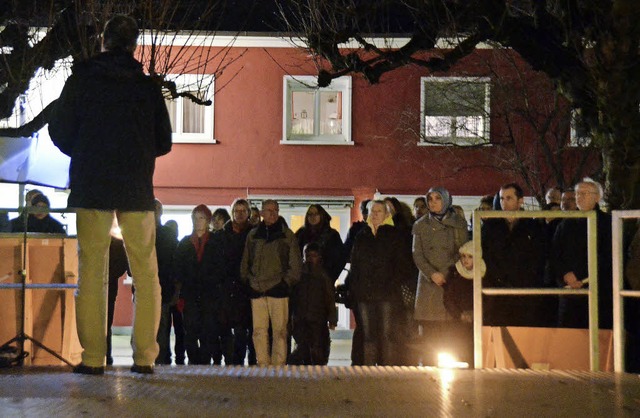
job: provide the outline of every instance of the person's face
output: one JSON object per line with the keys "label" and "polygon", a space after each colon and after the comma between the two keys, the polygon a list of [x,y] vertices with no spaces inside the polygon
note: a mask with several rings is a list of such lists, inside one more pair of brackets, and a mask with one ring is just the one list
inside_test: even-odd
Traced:
{"label": "person's face", "polygon": [[492,205],[488,203],[482,202],[477,210],[488,211],[493,209]]}
{"label": "person's face", "polygon": [[319,252],[312,250],[310,251],[305,251],[305,257],[304,261],[312,265],[312,266],[316,266],[320,265],[321,261],[321,256]]}
{"label": "person's face", "polygon": [[275,224],[277,220],[279,215],[279,211],[275,204],[271,203],[267,203],[269,204],[264,205],[261,213],[264,223],[268,226]]}
{"label": "person's face", "polygon": [[515,211],[520,210],[524,202],[523,198],[519,198],[517,197],[515,189],[511,188],[506,189],[500,189],[500,201],[502,210],[507,211]]}
{"label": "person's face", "polygon": [[377,227],[383,223],[388,214],[387,205],[379,203],[375,203],[372,207],[369,214],[369,218],[373,226]]}
{"label": "person's face", "polygon": [[597,189],[593,184],[587,183],[580,183],[576,188],[575,195],[576,193],[576,204],[579,210],[584,211],[593,210],[598,202],[600,198],[599,193]]}
{"label": "person's face", "polygon": [[435,213],[439,213],[442,211],[444,203],[440,194],[435,192],[433,192],[428,194],[427,198],[427,202],[428,206],[430,212]]}
{"label": "person's face", "polygon": [[46,203],[42,202],[38,202],[35,206],[36,208],[43,209],[47,210],[46,212],[40,213],[35,213],[33,214],[35,218],[40,219],[40,220],[45,218],[48,214],[48,204],[47,206]]}
{"label": "person's face", "polygon": [[460,259],[461,263],[465,269],[470,270],[473,268],[473,256],[468,254],[460,254]]}
{"label": "person's face", "polygon": [[256,209],[252,209],[251,211],[251,215],[249,219],[249,222],[253,225],[258,225],[261,219],[260,215],[260,211]]}
{"label": "person's face", "polygon": [[241,204],[238,204],[232,209],[232,213],[233,221],[239,224],[243,224],[247,222],[249,219],[249,211],[245,205]]}
{"label": "person's face", "polygon": [[321,216],[320,213],[317,208],[313,207],[311,207],[307,212],[307,221],[310,225],[314,226],[320,224],[321,220]]}
{"label": "person's face", "polygon": [[416,219],[417,219],[425,215],[428,211],[427,206],[424,202],[424,201],[420,199],[421,200],[416,200],[413,207],[414,211],[414,215]]}
{"label": "person's face", "polygon": [[546,194],[545,198],[547,205],[551,206],[552,205],[559,205],[561,201],[561,192],[557,189],[550,189]]}
{"label": "person's face", "polygon": [[207,217],[204,213],[200,212],[197,212],[192,215],[193,229],[197,232],[203,232],[207,230],[208,228],[208,222],[209,224]]}
{"label": "person's face", "polygon": [[220,230],[223,229],[225,222],[224,218],[220,216],[214,216],[212,219],[212,227],[214,231]]}
{"label": "person's face", "polygon": [[561,205],[561,210],[566,211],[572,210],[576,210],[577,209],[575,192],[571,191],[567,191],[569,192],[565,192],[562,194]]}

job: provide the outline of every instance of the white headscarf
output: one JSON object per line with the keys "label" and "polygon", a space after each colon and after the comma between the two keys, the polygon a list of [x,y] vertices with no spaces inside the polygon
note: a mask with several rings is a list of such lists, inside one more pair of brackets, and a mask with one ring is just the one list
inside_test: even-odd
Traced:
{"label": "white headscarf", "polygon": [[[455,265],[456,269],[461,276],[466,279],[473,280],[473,269],[469,270],[465,268],[462,264],[461,260],[458,260]],[[474,257],[474,268],[479,269],[480,273],[480,277],[484,277],[486,270],[486,264],[482,258],[482,254],[480,249],[480,253],[478,258]],[[473,241],[468,241],[459,248],[459,253],[474,256],[473,251]]]}

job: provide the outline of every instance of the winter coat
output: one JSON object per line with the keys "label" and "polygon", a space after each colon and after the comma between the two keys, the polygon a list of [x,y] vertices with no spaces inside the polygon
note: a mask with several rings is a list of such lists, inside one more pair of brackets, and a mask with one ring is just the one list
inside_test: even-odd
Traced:
{"label": "winter coat", "polygon": [[316,235],[313,235],[307,227],[302,226],[295,234],[299,244],[301,256],[303,253],[303,249],[305,245],[311,242],[317,242],[320,246],[323,263],[323,267],[327,274],[331,284],[335,283],[343,269],[346,262],[346,257],[344,245],[339,234],[336,230],[329,227],[324,229]]}
{"label": "winter coat", "polygon": [[107,210],[140,211],[154,211],[153,176],[156,158],[171,151],[171,138],[172,132],[168,112],[162,95],[160,86],[143,73],[142,66],[131,54],[124,51],[111,51],[102,53],[73,67],[73,73],[67,81],[59,98],[53,108],[49,124],[49,132],[54,144],[65,154],[71,157],[69,207]]}
{"label": "winter coat", "polygon": [[[587,225],[586,219],[568,219],[563,220],[555,231],[553,242],[554,265],[557,273],[559,287],[564,287],[563,275],[572,271],[580,281],[588,277],[588,248]],[[599,327],[603,329],[611,329],[613,312],[612,287],[611,216],[598,208],[596,210],[597,220],[598,294]],[[584,328],[588,326],[588,315],[586,297],[576,298],[561,298],[560,319],[561,325],[569,327]]]}
{"label": "winter coat", "polygon": [[191,236],[184,237],[178,244],[174,257],[174,263],[173,274],[180,286],[180,294],[186,301],[193,300],[205,300],[211,303],[219,304],[223,281],[221,272],[222,268],[218,263],[221,258],[217,253],[222,248],[217,234],[210,234],[209,238],[205,245],[202,260],[198,262],[197,252],[191,240]]}
{"label": "winter coat", "polygon": [[276,297],[288,297],[291,286],[299,281],[302,262],[297,241],[293,233],[284,223],[281,218],[272,225],[268,226],[263,221],[249,233],[244,249],[241,266],[241,279],[250,286],[251,297],[256,298],[265,296]]}
{"label": "winter coat", "polygon": [[[513,288],[541,288],[545,286],[545,247],[546,235],[545,224],[535,219],[522,218],[517,220],[511,229],[505,219],[486,219],[482,226],[482,250],[487,269],[483,282],[484,287]],[[541,299],[531,296],[492,296],[486,300],[483,311],[487,325],[500,326],[542,326],[546,320],[547,308]]]}
{"label": "winter coat", "polygon": [[[48,215],[42,219],[39,219],[32,215],[29,215],[27,222],[27,232],[39,233],[43,233],[66,234],[66,231],[60,222]],[[11,220],[11,232],[24,232],[24,221],[22,216]]]}
{"label": "winter coat", "polygon": [[431,280],[431,275],[436,272],[440,272],[446,276],[450,268],[459,259],[458,250],[467,240],[467,227],[466,220],[450,209],[441,221],[431,214],[424,216],[414,223],[412,232],[414,236],[412,253],[414,261],[419,270],[418,281],[414,318],[420,321],[438,321],[450,319],[444,307],[443,298],[444,289]]}
{"label": "winter coat", "polygon": [[222,316],[223,323],[227,323],[233,326],[249,326],[251,317],[251,308],[249,294],[250,293],[248,285],[241,280],[241,268],[242,256],[248,235],[252,228],[250,224],[245,230],[237,232],[233,231],[233,225],[232,221],[228,221],[220,232],[222,239],[223,251],[216,253],[223,257],[225,277],[223,285]]}
{"label": "winter coat", "polygon": [[351,270],[348,278],[347,285],[355,302],[369,302],[390,301],[396,306],[400,306],[400,286],[407,273],[411,268],[410,254],[403,254],[402,235],[393,225],[383,225],[379,226],[375,236],[368,225],[358,234],[355,240],[351,256]]}
{"label": "winter coat", "polygon": [[447,283],[443,286],[444,292],[443,303],[449,315],[456,320],[460,320],[463,312],[468,311],[473,311],[473,280],[464,278],[457,270],[455,264],[449,268],[449,271],[446,277]]}
{"label": "winter coat", "polygon": [[305,321],[326,323],[327,322],[335,326],[337,323],[337,316],[335,306],[335,292],[333,286],[330,285],[330,280],[322,267],[314,269],[310,264],[304,264],[302,268],[301,281],[294,286],[291,298],[291,302],[292,316],[295,321]]}
{"label": "winter coat", "polygon": [[167,227],[156,223],[156,244],[155,244],[158,263],[158,274],[161,287],[162,299],[162,304],[168,304],[175,298],[176,286],[175,279],[172,273],[173,263],[173,259],[178,243],[178,241],[173,232]]}

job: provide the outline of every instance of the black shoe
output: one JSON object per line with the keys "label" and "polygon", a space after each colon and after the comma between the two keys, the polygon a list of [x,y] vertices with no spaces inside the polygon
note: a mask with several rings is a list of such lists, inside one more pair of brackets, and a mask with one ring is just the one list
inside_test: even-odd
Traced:
{"label": "black shoe", "polygon": [[73,367],[73,373],[79,374],[94,375],[103,375],[104,373],[104,368],[103,366],[95,367],[88,366],[81,363]]}
{"label": "black shoe", "polygon": [[106,362],[107,366],[109,366],[113,365],[114,361],[113,357],[107,357]]}
{"label": "black shoe", "polygon": [[154,367],[150,365],[151,366],[143,366],[134,364],[131,368],[131,372],[143,374],[153,374],[154,372]]}

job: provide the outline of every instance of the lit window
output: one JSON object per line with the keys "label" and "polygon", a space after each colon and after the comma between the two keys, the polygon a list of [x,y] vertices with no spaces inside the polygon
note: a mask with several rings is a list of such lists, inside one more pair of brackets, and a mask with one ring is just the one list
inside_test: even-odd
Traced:
{"label": "lit window", "polygon": [[[171,100],[166,100],[167,107],[169,112],[173,133],[173,143],[215,143],[213,136],[213,122],[214,112],[213,105],[207,106],[194,103],[189,97],[181,97]],[[167,76],[176,83],[178,92],[189,92],[200,99],[213,101],[214,83],[213,75],[180,75],[175,77]]]}
{"label": "lit window", "polygon": [[283,139],[280,143],[287,144],[336,145],[345,144],[352,144],[351,137],[351,77],[345,76],[334,79],[327,88],[317,88],[317,78],[312,76],[284,76]]}
{"label": "lit window", "polygon": [[489,83],[487,78],[460,78],[422,77],[421,82],[421,145],[470,145],[487,144],[489,140]]}

